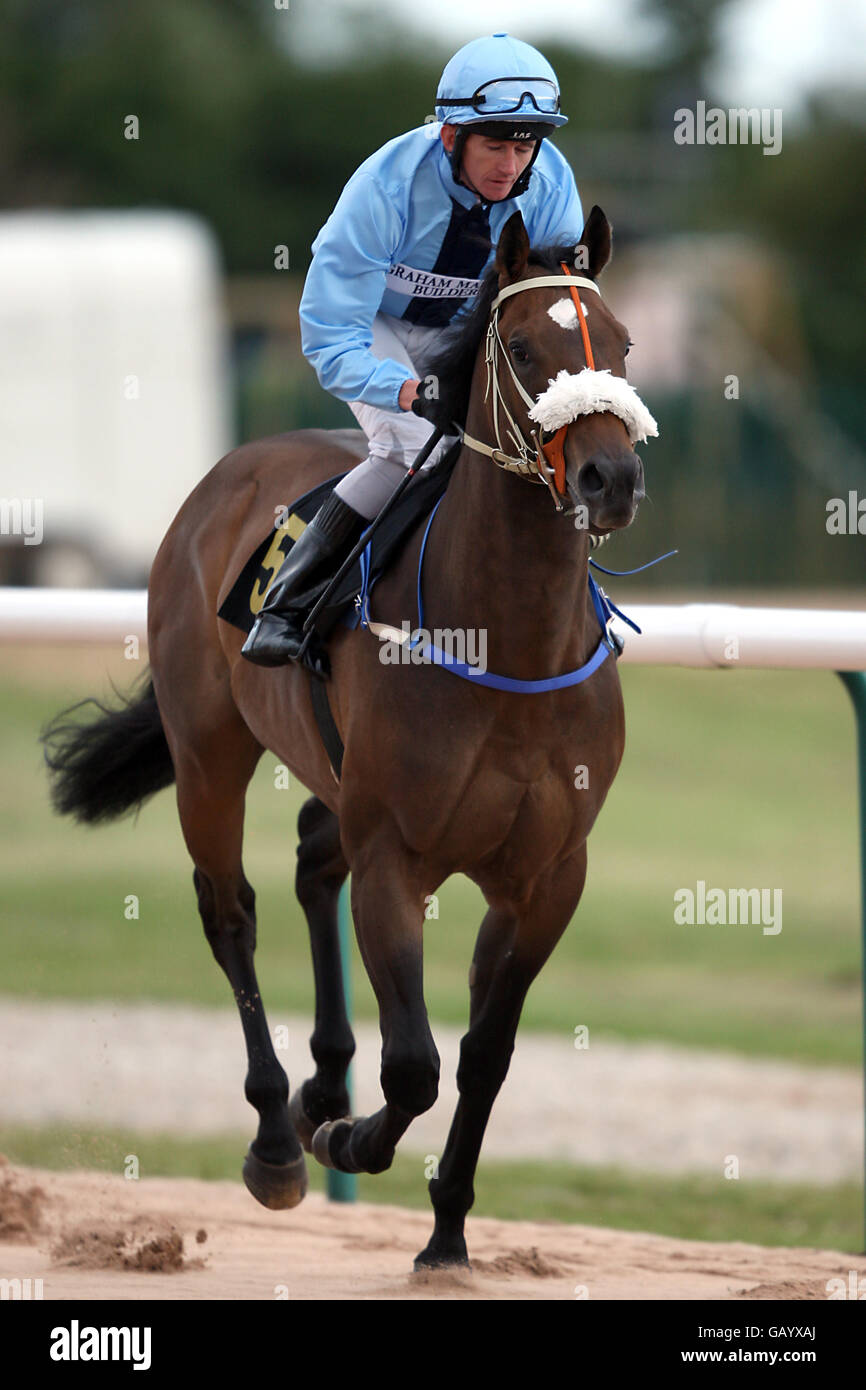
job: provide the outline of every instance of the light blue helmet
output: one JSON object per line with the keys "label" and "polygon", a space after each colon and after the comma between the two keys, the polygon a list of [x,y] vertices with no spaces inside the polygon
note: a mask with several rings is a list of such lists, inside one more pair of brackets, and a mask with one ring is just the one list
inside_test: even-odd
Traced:
{"label": "light blue helmet", "polygon": [[442,123],[471,126],[494,122],[536,129],[538,139],[568,122],[559,109],[559,85],[553,68],[537,49],[507,34],[501,33],[474,40],[462,47],[446,65],[437,90],[436,117]]}

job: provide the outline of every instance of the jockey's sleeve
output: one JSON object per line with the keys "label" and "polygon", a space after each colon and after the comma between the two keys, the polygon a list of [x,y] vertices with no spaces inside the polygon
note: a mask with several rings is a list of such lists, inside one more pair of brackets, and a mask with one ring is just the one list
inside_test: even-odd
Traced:
{"label": "jockey's sleeve", "polygon": [[400,387],[412,377],[406,367],[390,359],[379,360],[371,353],[373,321],[382,301],[387,275],[404,232],[400,213],[377,179],[368,174],[363,178],[353,177],[346,186],[332,214],[312,245],[313,255],[299,306],[302,350],[315,369],[322,387],[343,401],[361,400],[379,408],[397,411]]}

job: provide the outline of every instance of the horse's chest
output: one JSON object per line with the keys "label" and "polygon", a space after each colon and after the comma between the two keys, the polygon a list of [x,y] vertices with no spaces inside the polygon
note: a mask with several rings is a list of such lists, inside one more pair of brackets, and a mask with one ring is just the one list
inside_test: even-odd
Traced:
{"label": "horse's chest", "polygon": [[610,778],[588,777],[586,765],[574,760],[569,749],[502,745],[488,750],[483,766],[454,800],[444,830],[451,851],[462,853],[470,844],[479,857],[504,850],[510,843],[541,844],[552,836],[577,844],[587,837],[606,793]]}

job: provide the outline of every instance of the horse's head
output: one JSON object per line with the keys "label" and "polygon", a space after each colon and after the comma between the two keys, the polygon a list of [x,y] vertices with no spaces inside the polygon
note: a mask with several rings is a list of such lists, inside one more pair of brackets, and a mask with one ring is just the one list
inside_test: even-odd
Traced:
{"label": "horse's head", "polygon": [[498,463],[516,450],[524,462],[529,458],[555,494],[570,500],[583,525],[596,535],[629,526],[644,495],[643,466],[632,446],[637,440],[657,433],[653,419],[626,379],[625,361],[629,348],[628,332],[605,305],[594,283],[611,257],[611,227],[601,208],[594,207],[567,262],[533,253],[519,212],[503,228],[494,267],[499,289],[491,305],[486,354],[488,377],[486,410],[498,447],[492,454]]}

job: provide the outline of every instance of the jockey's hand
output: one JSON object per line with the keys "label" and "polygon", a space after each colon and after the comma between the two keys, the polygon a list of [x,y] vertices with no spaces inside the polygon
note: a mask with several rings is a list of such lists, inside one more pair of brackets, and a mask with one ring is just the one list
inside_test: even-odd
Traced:
{"label": "jockey's hand", "polygon": [[401,410],[406,411],[410,411],[420,383],[420,379],[409,379],[404,383],[399,392],[398,403]]}

